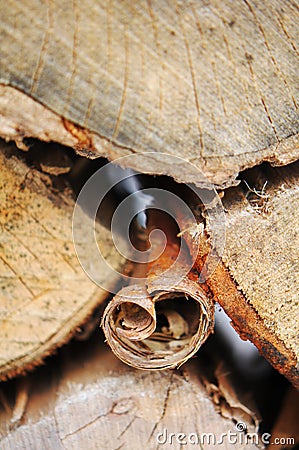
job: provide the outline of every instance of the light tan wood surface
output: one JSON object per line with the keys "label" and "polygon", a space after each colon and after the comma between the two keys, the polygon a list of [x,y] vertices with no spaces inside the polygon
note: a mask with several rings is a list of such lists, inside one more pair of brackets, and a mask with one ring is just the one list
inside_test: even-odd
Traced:
{"label": "light tan wood surface", "polygon": [[[55,348],[68,340],[76,330],[107,297],[108,292],[100,288],[87,277],[77,258],[72,238],[72,216],[75,203],[70,189],[60,192],[53,186],[49,176],[27,165],[21,160],[22,152],[11,145],[6,145],[1,141],[0,163],[0,284],[0,379],[23,372],[40,363],[46,355],[53,352]],[[120,269],[124,261],[114,249],[110,233],[103,226],[96,224],[102,247],[107,257]],[[86,247],[86,258],[92,260],[94,248]],[[111,289],[116,281],[111,278]],[[100,276],[104,279],[107,275],[103,272]]]}
{"label": "light tan wood surface", "polygon": [[[80,2],[27,0],[21,3],[11,0],[1,3],[1,27],[2,33],[0,82],[18,90],[12,102],[2,100],[6,110],[0,134],[6,136],[17,135],[18,140],[32,134],[32,125],[25,122],[29,110],[37,109],[25,97],[30,97],[46,108],[34,117],[35,136],[48,140],[53,132],[53,122],[62,116],[60,141],[68,145],[75,139],[78,149],[88,154],[102,154],[112,159],[127,154],[152,151],[158,154],[151,157],[152,168],[158,173],[167,173],[182,182],[195,181],[188,171],[168,164],[167,157],[160,156],[162,152],[180,156],[194,163],[214,184],[230,184],[241,170],[267,160],[275,164],[285,164],[298,158],[298,39],[297,26],[299,19],[298,4],[281,0],[253,2],[249,0],[234,2],[227,1],[147,2],[114,2],[85,0]],[[145,173],[148,165],[140,162],[136,168]],[[20,120],[16,120],[14,104],[18,105]],[[49,121],[49,110],[57,114]]]}

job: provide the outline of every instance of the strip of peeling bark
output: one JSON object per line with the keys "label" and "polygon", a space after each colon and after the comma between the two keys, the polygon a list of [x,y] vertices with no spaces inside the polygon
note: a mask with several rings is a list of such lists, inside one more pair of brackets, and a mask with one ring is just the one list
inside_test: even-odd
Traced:
{"label": "strip of peeling bark", "polygon": [[[276,332],[269,327],[258,310],[256,310],[235,280],[233,279],[229,269],[222,261],[215,268],[215,269],[206,280],[205,285],[207,289],[209,289],[214,301],[218,303],[224,310],[230,318],[234,327],[242,339],[251,341],[258,349],[264,358],[268,360],[271,365],[288,379],[295,387],[299,388],[299,383],[298,362],[295,354],[279,336]],[[208,237],[205,233],[195,237],[192,227],[188,223],[184,236],[189,248],[197,247],[199,250],[194,266],[198,273],[202,271],[210,247]]]}
{"label": "strip of peeling bark", "polygon": [[[190,254],[173,232],[169,233],[166,222],[167,244],[159,257],[142,267],[139,263],[135,266],[133,275],[140,278],[140,283],[136,282],[136,278],[134,284],[125,287],[114,297],[105,310],[102,322],[103,329],[112,351],[124,362],[134,367],[144,369],[165,369],[179,366],[196,353],[213,329],[214,313],[213,302],[207,293],[197,282],[198,277],[196,273],[189,269],[192,265]],[[151,239],[151,255],[161,243],[158,236]]]}

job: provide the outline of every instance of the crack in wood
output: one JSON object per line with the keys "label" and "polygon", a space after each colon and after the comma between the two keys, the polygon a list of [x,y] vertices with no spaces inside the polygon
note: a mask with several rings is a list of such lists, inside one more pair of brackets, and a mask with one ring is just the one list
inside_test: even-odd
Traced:
{"label": "crack in wood", "polygon": [[[109,411],[103,414],[101,414],[97,416],[96,417],[80,427],[73,431],[68,433],[62,437],[61,438],[62,443],[64,441],[70,437],[78,433],[79,433],[87,428],[92,425],[100,419],[107,416],[112,413],[112,407]],[[55,414],[55,411],[54,412]]]}
{"label": "crack in wood", "polygon": [[[197,87],[195,75],[191,53],[184,26],[181,20],[180,23],[184,43],[187,56],[188,65],[192,83],[193,94],[195,105],[197,116],[197,123],[198,133],[200,145],[200,155],[202,159],[204,156],[204,141],[203,132],[201,126],[201,111]],[[177,13],[179,17],[179,13],[177,12]]]}
{"label": "crack in wood", "polygon": [[163,404],[163,407],[162,412],[159,419],[158,420],[154,425],[150,434],[147,442],[149,442],[152,437],[158,426],[165,416],[166,412],[171,389],[173,385],[173,380],[174,374],[173,370],[170,374],[170,378],[168,387],[167,388]]}
{"label": "crack in wood", "polygon": [[127,430],[129,430],[132,425],[137,418],[137,416],[134,416],[131,420],[125,427],[118,436],[117,438],[118,440],[125,434]]}
{"label": "crack in wood", "polygon": [[211,63],[212,68],[214,76],[215,84],[217,92],[218,97],[220,100],[222,107],[223,113],[225,116],[227,112],[224,99],[222,94],[221,93],[221,89],[217,74],[215,61],[212,60]]}
{"label": "crack in wood", "polygon": [[126,24],[124,24],[124,55],[125,59],[124,66],[124,74],[123,83],[122,94],[119,108],[114,128],[112,135],[112,140],[118,139],[117,138],[119,129],[126,99],[128,83],[129,69],[129,56],[128,37],[127,33]]}
{"label": "crack in wood", "polygon": [[65,112],[68,106],[70,108],[72,94],[74,86],[75,79],[78,69],[77,59],[78,59],[77,51],[79,39],[79,14],[78,9],[77,0],[72,0],[72,7],[74,15],[74,20],[72,48],[71,74],[67,92],[67,98],[65,104]]}
{"label": "crack in wood", "polygon": [[276,18],[288,41],[288,42],[298,57],[299,55],[299,53],[296,46],[291,37],[286,29],[286,28],[283,22],[278,15],[277,18]]}
{"label": "crack in wood", "polygon": [[16,277],[30,294],[33,298],[34,297],[34,293],[27,285],[20,274],[18,274],[16,270],[13,267],[4,257],[0,255],[0,258],[5,265],[14,273]]}
{"label": "crack in wood", "polygon": [[40,51],[37,62],[36,68],[33,74],[31,83],[30,94],[34,95],[37,89],[38,85],[38,81],[39,79],[45,64],[45,59],[49,45],[51,35],[53,34],[53,17],[52,4],[52,0],[46,0],[46,5],[47,15],[46,13],[47,21],[47,26],[43,38]]}
{"label": "crack in wood", "polygon": [[[257,82],[254,70],[253,69],[252,62],[252,57],[244,49],[245,53],[245,56],[254,85],[257,92],[259,96],[259,99],[261,103],[265,113],[268,121],[275,136],[276,140],[276,142],[279,142],[279,137],[272,119],[268,108],[266,102],[264,98],[261,90]],[[245,47],[242,44],[243,48]]]}
{"label": "crack in wood", "polygon": [[157,50],[158,56],[160,61],[159,74],[159,107],[160,111],[162,110],[163,106],[163,93],[162,88],[163,90],[162,81],[161,70],[164,71],[165,67],[162,55],[161,54],[161,48],[160,43],[158,38],[158,34],[157,19],[153,9],[152,2],[151,0],[146,0],[152,25],[154,39]]}
{"label": "crack in wood", "polygon": [[[258,28],[263,38],[264,44],[268,52],[273,65],[276,72],[280,77],[284,84],[292,100],[295,110],[298,110],[298,106],[290,90],[288,83],[280,69],[278,64],[271,49],[270,45],[268,41],[266,33],[253,7],[250,3],[249,0],[243,0],[243,1],[246,5],[253,16],[254,18]],[[273,123],[272,120],[271,123]],[[270,114],[269,117],[270,119]]]}

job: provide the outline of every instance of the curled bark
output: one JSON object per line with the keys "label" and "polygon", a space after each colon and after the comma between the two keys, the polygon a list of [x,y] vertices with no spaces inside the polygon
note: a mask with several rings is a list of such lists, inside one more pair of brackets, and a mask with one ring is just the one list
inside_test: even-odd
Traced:
{"label": "curled bark", "polygon": [[[183,242],[179,243],[178,237],[168,230],[164,223],[167,236],[167,244],[160,256],[142,268],[140,264],[136,265],[133,272],[134,276],[144,273],[139,282],[122,288],[107,306],[103,316],[102,325],[108,343],[116,356],[126,363],[134,367],[142,369],[165,369],[179,366],[195,354],[213,329],[214,312],[212,300],[198,282],[198,275],[187,267],[192,267],[190,254],[187,248],[182,247]],[[152,246],[151,250],[155,251],[160,242],[151,241]]]}

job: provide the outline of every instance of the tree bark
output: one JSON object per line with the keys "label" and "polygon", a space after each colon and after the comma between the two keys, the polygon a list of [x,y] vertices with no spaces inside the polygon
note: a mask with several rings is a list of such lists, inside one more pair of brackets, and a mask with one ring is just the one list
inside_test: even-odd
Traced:
{"label": "tree bark", "polygon": [[[250,187],[244,186],[246,194],[239,188],[234,188],[224,196],[223,203],[226,213],[226,242],[223,261],[236,287],[234,300],[226,294],[226,299],[221,293],[221,302],[234,322],[239,333],[253,341],[264,355],[278,370],[286,375],[299,388],[298,362],[299,358],[298,292],[299,287],[299,163],[277,169],[267,167],[252,171],[249,179]],[[221,278],[225,280],[225,269],[222,276],[217,277],[217,270],[213,276],[210,283],[216,283],[218,293]]]}

